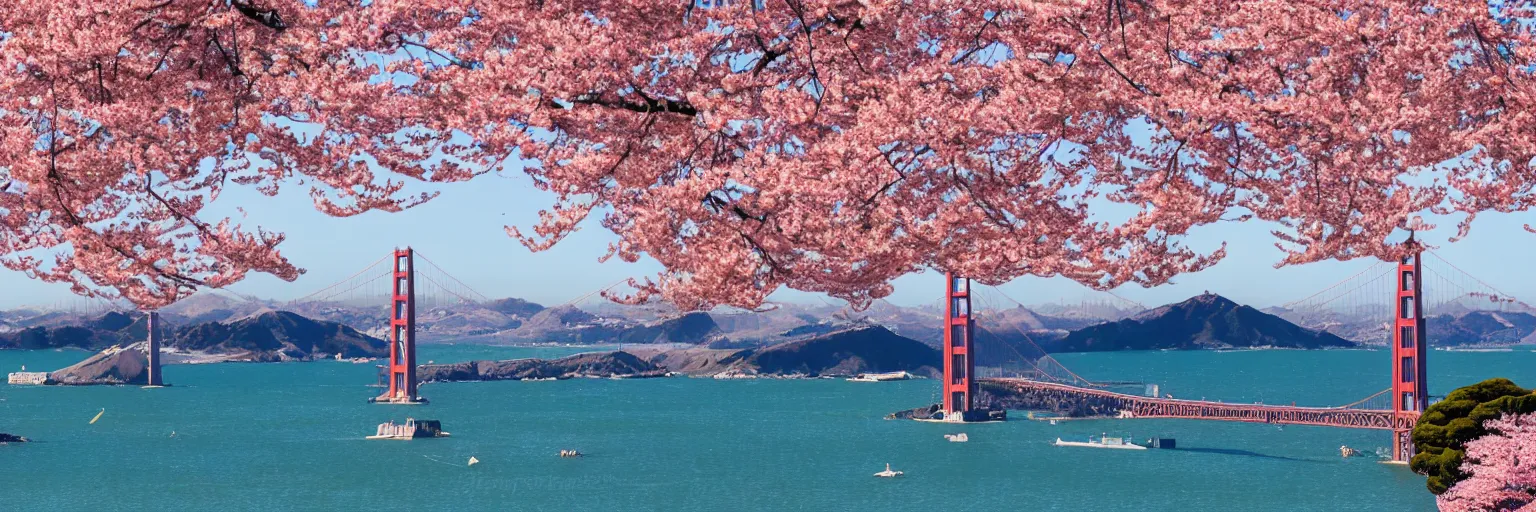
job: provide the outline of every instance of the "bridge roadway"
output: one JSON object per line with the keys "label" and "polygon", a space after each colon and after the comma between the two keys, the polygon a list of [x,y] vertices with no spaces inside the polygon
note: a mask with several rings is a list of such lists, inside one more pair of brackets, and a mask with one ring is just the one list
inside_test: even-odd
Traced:
{"label": "bridge roadway", "polygon": [[1123,417],[1190,419],[1277,424],[1289,424],[1388,430],[1411,430],[1418,417],[1417,413],[1395,414],[1390,410],[1360,408],[1363,404],[1381,396],[1386,391],[1352,404],[1335,407],[1308,407],[1226,403],[1140,396],[1063,384],[1016,378],[984,378],[977,380],[1007,387],[1016,392],[1029,394],[1039,398],[1052,398],[1062,400],[1096,399],[1099,403],[1106,403]]}

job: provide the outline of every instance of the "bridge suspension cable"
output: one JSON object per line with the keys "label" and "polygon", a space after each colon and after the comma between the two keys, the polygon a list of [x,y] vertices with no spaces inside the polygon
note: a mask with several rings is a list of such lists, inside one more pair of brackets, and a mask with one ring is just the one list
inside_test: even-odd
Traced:
{"label": "bridge suspension cable", "polygon": [[[648,315],[654,320],[660,320],[672,318],[680,314],[677,309],[662,301],[656,300],[651,300],[645,303],[629,306]],[[629,283],[632,278],[623,278],[602,287],[594,289],[575,298],[551,307],[575,306],[580,307],[581,303],[621,285]],[[767,311],[778,308],[776,305],[760,311]]]}
{"label": "bridge suspension cable", "polygon": [[455,305],[453,299],[466,304],[478,304],[492,301],[488,297],[469,286],[450,274],[420,251],[413,251],[414,257],[427,264],[416,266],[416,276],[421,284],[429,285],[417,292],[426,291],[419,298],[425,299],[425,304],[429,309],[434,308]]}
{"label": "bridge suspension cable", "polygon": [[1392,410],[1392,402],[1391,389],[1388,388],[1355,402],[1337,407],[1341,409],[1366,410]]}
{"label": "bridge suspension cable", "polygon": [[341,302],[337,298],[354,296],[358,290],[367,287],[376,281],[383,280],[390,276],[390,267],[381,265],[391,259],[390,255],[385,255],[357,272],[330,285],[304,296],[289,301],[284,305],[291,305],[312,302]]}
{"label": "bridge suspension cable", "polygon": [[[1335,283],[1311,295],[1304,298],[1283,304],[1282,307],[1288,309],[1296,309],[1297,306],[1311,303],[1315,299],[1320,300],[1324,304],[1332,301],[1338,297],[1336,296],[1332,299],[1323,300],[1324,295],[1356,280],[1387,263],[1384,261],[1377,261],[1377,262],[1363,270],[1349,277]],[[1384,275],[1388,275],[1388,269],[1383,269]],[[1354,289],[1355,288],[1346,288],[1345,293]]]}
{"label": "bridge suspension cable", "polygon": [[[1118,381],[1110,382],[1099,382],[1088,380],[1067,367],[1049,353],[1016,321],[1010,321],[1004,317],[1004,309],[1000,307],[984,293],[973,293],[972,298],[981,303],[973,315],[978,325],[986,329],[993,337],[977,336],[976,344],[981,345],[985,341],[993,341],[985,347],[978,347],[978,353],[983,354],[990,349],[995,350],[999,344],[1020,359],[1022,374],[1032,374],[1043,380],[1096,388],[1136,385],[1143,383]],[[1000,332],[988,326],[1012,330],[1038,355],[1031,357],[1020,352],[1019,348],[997,337]],[[1016,306],[1028,311],[1024,305],[996,287],[983,285],[982,287],[973,287],[973,292],[984,289],[1002,296]],[[998,369],[1007,372],[1007,366],[1002,366]]]}
{"label": "bridge suspension cable", "polygon": [[[1435,274],[1444,280],[1444,284],[1454,287],[1453,295],[1441,295],[1439,305],[1447,305],[1461,302],[1463,298],[1482,299],[1492,303],[1502,312],[1508,308],[1523,309],[1529,312],[1536,312],[1535,308],[1512,295],[1504,292],[1464,270],[1432,251],[1425,252],[1440,263],[1454,271],[1449,277],[1434,271],[1431,267],[1426,267],[1427,272]],[[1475,283],[1476,287],[1469,284]]]}
{"label": "bridge suspension cable", "polygon": [[[366,307],[377,306],[387,311],[389,299],[396,291],[398,284],[393,282],[394,264],[391,254],[386,254],[355,273],[309,294],[284,303],[288,307],[310,303],[333,303]],[[418,251],[412,250],[412,262],[414,266],[416,304],[420,313],[427,313],[437,309],[466,305],[482,304],[492,301],[487,296],[469,286]]]}

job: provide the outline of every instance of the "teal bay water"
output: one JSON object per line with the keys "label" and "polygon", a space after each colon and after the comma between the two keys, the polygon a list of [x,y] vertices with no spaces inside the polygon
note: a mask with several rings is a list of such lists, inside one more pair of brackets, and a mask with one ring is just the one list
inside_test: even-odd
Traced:
{"label": "teal bay water", "polygon": [[[0,431],[34,437],[38,442],[0,447],[0,508],[7,510],[920,510],[1418,510],[1434,510],[1421,478],[1402,468],[1338,456],[1340,444],[1368,450],[1386,447],[1388,434],[1378,431],[1168,420],[1027,421],[961,426],[882,420],[888,412],[928,403],[937,397],[931,380],[871,384],[840,381],[717,381],[708,379],[590,380],[432,384],[422,387],[428,406],[369,405],[377,372],[373,365],[317,362],[292,364],[217,364],[167,367],[168,388],[0,386]],[[1177,397],[1328,406],[1349,402],[1387,387],[1388,355],[1374,351],[1157,352],[1060,355],[1061,360],[1087,378],[1155,381]],[[1431,353],[1432,394],[1497,375],[1536,386],[1536,354],[1526,349],[1510,353]],[[1080,439],[1103,432],[1177,438],[1180,450],[1121,451],[1062,448],[1049,444],[1057,437]],[[409,442],[363,440],[379,422],[408,416],[441,420],[453,437]],[[428,345],[420,358],[439,361],[566,355],[576,350]],[[85,357],[83,352],[0,351],[2,370],[59,368]],[[907,475],[895,480],[871,477],[888,462]],[[941,435],[964,431],[970,443],[948,443]],[[560,449],[580,449],[588,458],[560,459]],[[87,423],[101,408],[107,411],[95,425]],[[483,463],[465,466],[470,455]]]}

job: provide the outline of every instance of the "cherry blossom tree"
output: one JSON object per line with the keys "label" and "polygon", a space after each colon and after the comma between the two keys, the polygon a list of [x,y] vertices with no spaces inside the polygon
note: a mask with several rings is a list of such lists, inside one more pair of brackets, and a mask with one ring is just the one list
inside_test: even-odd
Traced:
{"label": "cherry blossom tree", "polygon": [[1536,414],[1507,415],[1484,422],[1489,434],[1466,443],[1466,461],[1461,468],[1469,476],[1438,497],[1439,509],[1446,512],[1523,511],[1536,510]]}
{"label": "cherry blossom tree", "polygon": [[197,214],[229,182],[275,193],[282,184],[309,185],[319,210],[335,215],[405,208],[431,198],[407,189],[407,183],[459,181],[487,172],[524,172],[557,201],[530,232],[508,226],[507,232],[535,250],[551,247],[592,216],[619,236],[608,256],[656,259],[665,273],[634,284],[633,302],[659,296],[689,310],[717,305],[755,306],[778,287],[825,292],[860,305],[889,293],[893,278],[930,266],[994,283],[1025,275],[1062,275],[1093,286],[1154,285],[1213,264],[1224,252],[1197,253],[1180,242],[1194,226],[1252,217],[1279,222],[1288,263],[1403,253],[1391,237],[1417,214],[1525,210],[1533,202],[1530,44],[1523,4],[1333,1],[900,1],[786,0],[779,2],[375,0],[368,4],[274,0],[132,0],[108,5],[82,0],[24,1],[0,14],[0,188],[0,255],[7,266],[90,293],[106,288],[147,306],[171,301],[195,286],[223,286],[254,270],[292,279],[299,271],[276,251],[281,235],[200,219]]}
{"label": "cherry blossom tree", "polygon": [[[403,36],[457,23],[434,15],[431,4],[372,9],[326,5],[307,8],[296,2],[133,0],[118,2],[20,0],[0,11],[0,176],[0,263],[44,280],[72,283],[77,293],[119,296],[144,306],[164,305],[200,286],[221,287],[257,270],[291,281],[300,272],[277,251],[282,234],[243,230],[229,219],[203,220],[197,214],[229,184],[253,186],[273,195],[283,183],[309,184],[318,209],[333,215],[351,215],[372,209],[398,210],[426,199],[421,196],[399,196],[403,183],[389,175],[437,181],[460,180],[470,174],[449,164],[422,166],[424,148],[442,145],[433,154],[463,151],[429,135],[443,128],[449,95],[420,94],[417,86],[370,80],[379,70],[367,66],[367,53],[400,52],[414,44]],[[402,60],[397,66],[423,65],[421,60]]]}

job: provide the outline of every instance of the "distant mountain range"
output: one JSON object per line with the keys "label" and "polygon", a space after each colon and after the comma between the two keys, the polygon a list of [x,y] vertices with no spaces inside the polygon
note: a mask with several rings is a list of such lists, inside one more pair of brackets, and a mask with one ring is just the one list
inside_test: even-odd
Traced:
{"label": "distant mountain range", "polygon": [[1507,312],[1473,311],[1458,316],[1448,315],[1437,315],[1426,318],[1426,331],[1432,345],[1448,347],[1473,347],[1536,343],[1536,315],[1523,312]]}
{"label": "distant mountain range", "polygon": [[[1522,306],[1514,306],[1507,311],[1477,310],[1478,301],[1461,301],[1439,306],[1425,319],[1428,342],[1432,347],[1499,347],[1520,344],[1536,344],[1536,311]],[[1389,304],[1346,311],[1293,310],[1279,307],[1266,308],[1264,312],[1273,314],[1309,329],[1325,331],[1364,346],[1386,346],[1390,341],[1390,323],[1394,313]]]}
{"label": "distant mountain range", "polygon": [[[163,317],[159,326],[164,348],[172,352],[217,356],[219,360],[264,361],[306,360],[340,355],[345,358],[387,356],[387,342],[361,333],[350,327],[334,322],[314,320],[288,311],[265,311],[255,315],[227,321],[208,321],[179,325]],[[0,334],[0,349],[79,348],[89,350],[100,350],[115,346],[124,346],[145,340],[148,332],[147,316],[139,313],[110,312],[93,319],[83,319],[72,325],[32,326]]]}
{"label": "distant mountain range", "polygon": [[[714,351],[756,350],[857,328],[880,326],[892,336],[939,348],[942,342],[942,309],[935,307],[902,307],[878,300],[866,311],[854,312],[831,305],[780,304],[765,311],[722,310],[678,314],[666,308],[623,306],[606,302],[585,308],[567,304],[549,307],[513,297],[477,304],[467,303],[417,310],[418,341],[465,340],[497,344],[605,344],[682,346]],[[1260,311],[1213,294],[1206,294],[1146,311],[1132,312],[1103,304],[1064,304],[975,311],[978,364],[985,367],[1018,364],[1058,352],[1172,349],[1182,350],[1271,347],[1326,348],[1385,344],[1384,315],[1293,311],[1275,307]],[[206,293],[193,296],[161,310],[168,348],[221,354],[254,361],[301,360],[340,354],[344,357],[384,356],[389,310],[382,305],[361,306],[330,302],[283,304]],[[94,350],[144,339],[143,315],[114,313],[90,317],[65,312],[0,310],[0,348],[76,347]],[[1536,342],[1536,315],[1522,312],[1490,312],[1467,308],[1427,319],[1432,346],[1490,346]]]}

